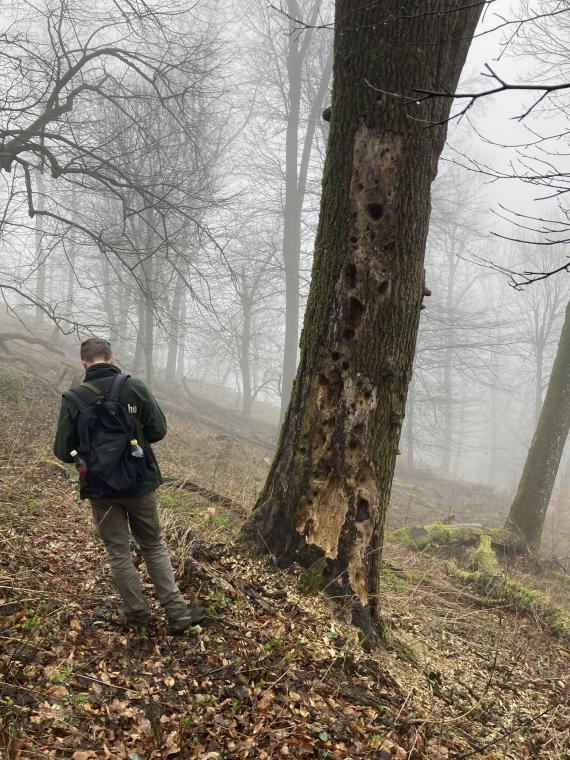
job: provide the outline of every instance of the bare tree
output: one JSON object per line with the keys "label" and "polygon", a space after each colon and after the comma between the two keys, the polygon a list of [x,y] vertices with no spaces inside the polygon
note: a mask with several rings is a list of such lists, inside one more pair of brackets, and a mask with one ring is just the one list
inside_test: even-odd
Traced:
{"label": "bare tree", "polygon": [[[5,179],[0,239],[11,257],[27,245],[28,218],[34,218],[42,250],[38,263],[73,230],[75,240],[119,261],[121,267],[137,276],[129,227],[135,217],[145,223],[146,210],[151,208],[154,245],[166,243],[166,219],[194,227],[206,235],[199,213],[205,199],[195,198],[196,203],[181,202],[177,178],[166,172],[142,177],[131,169],[156,138],[140,119],[142,105],[166,114],[180,133],[190,137],[189,125],[198,105],[208,96],[216,66],[215,45],[209,26],[195,18],[194,4],[176,0],[160,4],[134,3],[126,5],[101,0],[93,6],[59,0],[38,6],[25,0],[14,1],[2,32],[3,49],[0,77],[5,86],[0,135],[0,166]],[[62,326],[73,330],[74,325],[52,304],[42,301],[42,270],[34,293],[20,267],[18,277],[3,277],[0,287],[7,298],[10,292],[36,305]],[[67,188],[93,198],[105,196],[110,214],[104,220],[84,203],[78,216],[66,205]],[[126,131],[138,134],[128,154],[123,153],[119,136]]]}

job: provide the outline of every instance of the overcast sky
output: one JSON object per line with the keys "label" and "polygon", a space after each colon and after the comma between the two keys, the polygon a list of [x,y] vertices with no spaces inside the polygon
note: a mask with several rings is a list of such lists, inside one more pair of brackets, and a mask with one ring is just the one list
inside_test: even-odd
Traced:
{"label": "overcast sky", "polygon": [[[499,146],[517,146],[532,139],[527,127],[539,128],[543,134],[556,132],[557,126],[567,126],[567,121],[551,119],[547,122],[539,117],[530,117],[520,122],[518,118],[540,94],[528,92],[510,92],[496,95],[477,101],[459,126],[450,127],[448,138],[448,148],[455,148],[492,167],[508,171],[510,161],[517,163],[523,151],[514,147],[508,149]],[[512,34],[513,26],[503,27],[495,31],[489,31],[509,20],[521,18],[518,0],[494,0],[486,9],[477,35],[471,47],[459,90],[468,92],[484,90],[497,84],[482,76],[485,64],[489,64],[501,78],[508,82],[529,82],[535,64],[532,58],[515,57],[509,49],[502,55],[504,38]],[[500,213],[499,202],[517,212],[550,218],[555,214],[555,203],[551,200],[536,200],[548,194],[544,189],[528,186],[517,179],[484,184],[488,207]],[[505,231],[505,224],[497,219],[490,223],[492,229]],[[539,13],[540,0],[531,3],[531,7]],[[562,166],[562,159],[556,159],[557,167]]]}

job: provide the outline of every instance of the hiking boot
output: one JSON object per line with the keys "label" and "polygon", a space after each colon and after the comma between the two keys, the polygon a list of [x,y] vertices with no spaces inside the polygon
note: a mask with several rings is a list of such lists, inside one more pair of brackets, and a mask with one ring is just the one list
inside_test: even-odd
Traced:
{"label": "hiking boot", "polygon": [[202,607],[196,607],[194,608],[189,608],[186,614],[168,620],[168,632],[171,634],[179,634],[183,633],[191,627],[203,619],[205,614],[205,609]]}
{"label": "hiking boot", "polygon": [[142,615],[125,616],[122,621],[123,627],[129,630],[134,630],[145,629],[149,626],[151,618],[149,614],[140,614]]}

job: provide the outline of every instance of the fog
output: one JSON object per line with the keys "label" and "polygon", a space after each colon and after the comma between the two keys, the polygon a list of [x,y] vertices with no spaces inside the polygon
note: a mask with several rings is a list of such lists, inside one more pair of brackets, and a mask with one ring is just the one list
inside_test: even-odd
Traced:
{"label": "fog", "polygon": [[[120,365],[153,386],[171,390],[182,383],[241,412],[245,419],[278,422],[282,396],[288,394],[310,278],[328,125],[320,116],[330,101],[332,3],[300,2],[302,18],[323,28],[304,30],[263,0],[152,3],[134,13],[102,0],[92,4],[44,2],[38,6],[15,0],[2,3],[4,48],[0,71],[5,109],[2,118],[3,140],[27,138],[32,145],[5,164],[1,177],[0,288],[3,298],[3,331],[37,336],[71,352],[78,339],[94,334],[110,339]],[[486,484],[511,494],[516,486],[541,407],[570,292],[567,272],[516,288],[520,273],[552,271],[566,262],[565,245],[544,246],[545,239],[565,239],[565,191],[534,180],[538,165],[565,168],[566,101],[563,93],[547,98],[524,119],[518,118],[541,94],[512,91],[477,100],[461,118],[450,122],[446,149],[433,187],[432,216],[425,267],[430,295],[423,313],[399,456],[407,466],[431,469],[444,477]],[[564,79],[567,64],[543,54],[539,63],[524,32],[510,22],[533,10],[500,0],[488,4],[458,91],[474,92],[491,86],[481,74],[486,63],[507,82]],[[75,61],[98,51],[48,103],[61,75],[57,61]],[[555,493],[569,494],[570,458],[565,454]],[[45,104],[58,111],[47,135],[40,137]],[[122,44],[132,57],[99,52]],[[532,148],[540,135],[565,135]],[[467,102],[458,99],[453,110],[460,112]],[[284,364],[286,331],[290,345]]]}

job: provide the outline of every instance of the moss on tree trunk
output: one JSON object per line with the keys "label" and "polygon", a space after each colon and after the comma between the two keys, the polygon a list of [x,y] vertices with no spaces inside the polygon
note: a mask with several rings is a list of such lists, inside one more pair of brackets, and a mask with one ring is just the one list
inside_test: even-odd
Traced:
{"label": "moss on tree trunk", "polygon": [[423,264],[430,209],[430,188],[445,139],[450,100],[436,99],[416,103],[417,89],[455,89],[482,5],[466,0],[433,0],[426,15],[424,2],[337,0],[336,7],[333,99],[312,279],[301,341],[300,362],[278,449],[264,489],[252,515],[242,530],[241,539],[273,554],[284,567],[296,560],[308,568],[324,558],[321,580],[337,599],[344,599],[353,621],[373,640],[378,632],[380,560],[384,527],[425,286]]}
{"label": "moss on tree trunk", "polygon": [[566,310],[566,315],[547,391],[519,484],[505,527],[512,531],[524,541],[530,550],[536,550],[540,545],[545,516],[550,500],[563,451],[570,427],[570,302]]}

